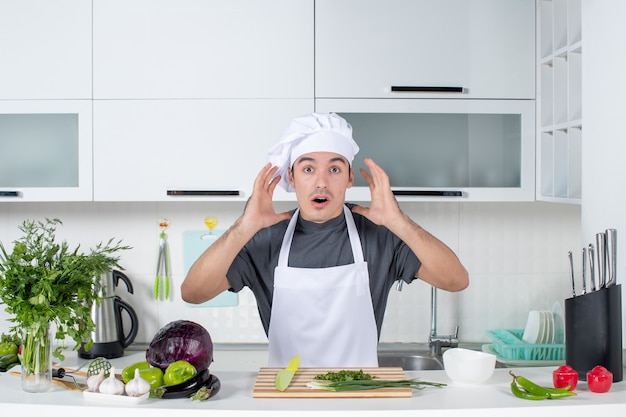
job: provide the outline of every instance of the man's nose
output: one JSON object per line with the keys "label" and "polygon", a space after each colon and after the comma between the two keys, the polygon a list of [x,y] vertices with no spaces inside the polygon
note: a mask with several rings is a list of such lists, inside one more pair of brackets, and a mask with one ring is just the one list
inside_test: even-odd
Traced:
{"label": "man's nose", "polygon": [[324,172],[318,172],[316,178],[316,184],[318,188],[326,188],[328,184],[328,173]]}

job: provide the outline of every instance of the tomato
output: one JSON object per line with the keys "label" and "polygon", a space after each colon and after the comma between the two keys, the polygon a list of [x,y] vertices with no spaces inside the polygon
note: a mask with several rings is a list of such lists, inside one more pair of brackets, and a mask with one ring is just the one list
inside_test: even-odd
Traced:
{"label": "tomato", "polygon": [[590,391],[597,393],[604,393],[609,391],[611,387],[613,380],[613,374],[604,367],[602,366],[596,366],[586,374],[587,378],[587,383]]}
{"label": "tomato", "polygon": [[197,371],[195,367],[188,362],[183,360],[172,362],[168,367],[167,367],[163,378],[165,385],[176,385],[186,381],[196,375]]}
{"label": "tomato", "polygon": [[563,365],[553,371],[553,383],[555,388],[561,388],[569,386],[569,391],[572,391],[576,388],[578,380],[578,372],[568,365]]}

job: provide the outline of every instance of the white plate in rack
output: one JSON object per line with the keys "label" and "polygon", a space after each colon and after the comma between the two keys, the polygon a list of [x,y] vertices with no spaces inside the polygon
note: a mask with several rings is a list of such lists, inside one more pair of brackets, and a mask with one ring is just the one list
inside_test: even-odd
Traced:
{"label": "white plate in rack", "polygon": [[563,309],[561,305],[558,301],[555,301],[552,308],[554,323],[555,334],[554,335],[554,343],[561,344],[565,342],[565,325]]}
{"label": "white plate in rack", "polygon": [[533,310],[529,312],[527,321],[522,340],[527,343],[532,344],[536,344],[540,339],[542,335],[543,327],[541,311]]}

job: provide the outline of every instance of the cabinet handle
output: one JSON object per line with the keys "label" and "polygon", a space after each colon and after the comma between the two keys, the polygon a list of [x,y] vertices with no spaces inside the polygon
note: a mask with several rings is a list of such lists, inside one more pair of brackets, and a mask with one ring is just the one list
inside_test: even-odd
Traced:
{"label": "cabinet handle", "polygon": [[236,190],[167,190],[167,195],[170,196],[239,196],[241,195],[240,191]]}
{"label": "cabinet handle", "polygon": [[18,191],[0,191],[0,197],[18,197],[22,194]]}
{"label": "cabinet handle", "polygon": [[463,93],[463,87],[457,86],[391,86],[391,91],[394,92],[446,92]]}
{"label": "cabinet handle", "polygon": [[397,196],[430,196],[453,197],[462,197],[464,192],[460,191],[451,191],[429,190],[392,190],[393,194]]}

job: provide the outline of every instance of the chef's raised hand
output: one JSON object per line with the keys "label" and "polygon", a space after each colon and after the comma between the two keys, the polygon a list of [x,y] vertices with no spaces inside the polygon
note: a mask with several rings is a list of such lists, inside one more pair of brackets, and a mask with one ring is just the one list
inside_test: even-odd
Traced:
{"label": "chef's raised hand", "polygon": [[416,223],[408,216],[402,212],[391,190],[389,178],[382,168],[375,164],[373,160],[366,158],[364,161],[370,173],[361,168],[360,171],[370,188],[371,196],[370,208],[357,206],[353,207],[353,211],[366,217],[372,222],[386,227],[408,245],[422,263],[415,277],[437,287],[450,291],[458,291],[466,288],[469,282],[467,271],[459,261],[456,255],[447,246]]}
{"label": "chef's raised hand", "polygon": [[275,175],[279,168],[268,163],[260,171],[255,180],[252,193],[246,204],[242,218],[243,222],[258,230],[275,224],[285,219],[291,218],[291,213],[288,212],[276,213],[274,209],[272,200],[274,191],[281,177]]}
{"label": "chef's raised hand", "polygon": [[370,190],[371,198],[370,208],[359,206],[353,207],[353,211],[364,216],[374,223],[388,227],[402,215],[402,214],[391,188],[389,178],[385,171],[370,158],[365,158],[364,163],[369,170],[369,174],[364,168],[360,168],[360,172],[367,183]]}
{"label": "chef's raised hand", "polygon": [[197,304],[209,300],[230,288],[226,274],[235,257],[246,243],[262,228],[267,227],[291,216],[288,212],[277,214],[273,208],[272,199],[274,190],[281,177],[274,178],[277,168],[268,163],[259,173],[254,183],[253,190],[243,213],[227,231],[202,253],[189,270],[186,277],[181,286],[181,295],[184,301]]}

